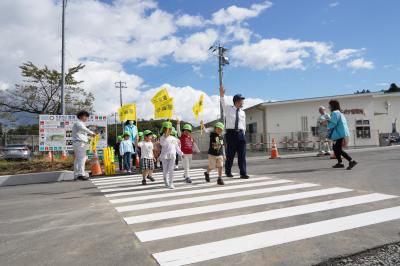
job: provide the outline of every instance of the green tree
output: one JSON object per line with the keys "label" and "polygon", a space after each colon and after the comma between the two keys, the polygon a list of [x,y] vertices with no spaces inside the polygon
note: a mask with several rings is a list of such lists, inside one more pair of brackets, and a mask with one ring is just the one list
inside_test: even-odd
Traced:
{"label": "green tree", "polygon": [[387,93],[400,92],[400,87],[399,87],[394,83],[391,84],[389,89],[384,92]]}
{"label": "green tree", "polygon": [[[8,89],[4,91],[0,91],[0,110],[6,118],[11,119],[10,115],[18,113],[45,114],[59,114],[61,109],[61,88],[60,84],[61,78],[61,73],[55,70],[51,70],[46,66],[43,68],[39,68],[31,62],[27,62],[20,66],[22,76],[24,80],[21,84],[16,84],[14,88]],[[80,87],[83,81],[77,81],[73,76],[86,66],[80,64],[70,68],[66,74],[65,79],[65,94],[66,114],[76,113],[78,110],[85,109],[92,113],[93,105],[94,98],[93,94]]]}

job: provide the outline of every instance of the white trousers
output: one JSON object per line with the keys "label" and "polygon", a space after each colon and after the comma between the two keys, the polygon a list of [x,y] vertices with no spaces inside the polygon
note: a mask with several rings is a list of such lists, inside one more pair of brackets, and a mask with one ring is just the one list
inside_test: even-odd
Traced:
{"label": "white trousers", "polygon": [[164,181],[166,186],[168,187],[173,185],[174,174],[175,160],[176,159],[162,159],[163,175]]}
{"label": "white trousers", "polygon": [[192,163],[192,154],[184,154],[182,162],[184,170],[184,176],[185,178],[189,178],[191,165]]}
{"label": "white trousers", "polygon": [[74,163],[74,175],[75,177],[80,176],[86,176],[85,167],[85,165],[87,158],[86,154],[87,146],[85,143],[81,142],[74,142],[73,146],[74,150],[74,154],[75,158]]}
{"label": "white trousers", "polygon": [[322,153],[331,153],[330,144],[327,138],[327,134],[321,133],[319,135],[320,144],[319,142],[319,152]]}

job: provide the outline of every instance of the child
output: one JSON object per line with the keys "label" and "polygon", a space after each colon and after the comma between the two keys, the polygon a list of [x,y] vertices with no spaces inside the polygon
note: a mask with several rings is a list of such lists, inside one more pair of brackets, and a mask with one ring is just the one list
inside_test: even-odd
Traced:
{"label": "child", "polygon": [[139,161],[139,163],[140,173],[142,169],[141,162],[141,149],[139,144],[144,141],[143,134],[143,132],[138,132],[138,143],[136,151],[136,156],[137,154]]}
{"label": "child", "polygon": [[[160,139],[161,151],[160,156],[163,168],[163,174],[165,185],[171,189],[175,188],[173,183],[174,173],[174,165],[177,154],[181,156],[183,154],[179,147],[177,139],[171,135],[172,129],[172,122],[167,121],[162,124],[162,132],[163,134]],[[169,175],[169,179],[167,179],[167,175]]]}
{"label": "child", "polygon": [[208,168],[206,172],[204,172],[206,182],[210,182],[209,174],[212,169],[217,168],[218,172],[218,179],[217,181],[218,185],[224,185],[224,182],[222,178],[222,174],[223,162],[225,159],[224,144],[223,140],[222,133],[224,129],[224,124],[220,122],[217,122],[214,127],[214,132],[211,132],[210,137],[210,143],[208,153]]}
{"label": "child", "polygon": [[123,160],[124,166],[125,171],[129,174],[131,173],[131,158],[132,154],[134,151],[132,142],[130,138],[130,133],[126,131],[123,135],[124,140],[120,143],[120,146],[119,151],[121,156],[123,156]]}
{"label": "child", "polygon": [[192,183],[192,182],[189,175],[192,161],[192,157],[193,151],[194,140],[191,134],[192,130],[192,126],[189,124],[185,124],[183,127],[183,132],[181,132],[180,125],[180,121],[178,118],[177,123],[177,131],[178,135],[180,138],[181,145],[181,149],[183,153],[183,159],[182,159],[184,170],[184,178],[187,183]]}
{"label": "child", "polygon": [[123,138],[122,136],[118,136],[117,139],[117,141],[114,147],[114,150],[116,155],[118,159],[119,170],[121,173],[123,169],[123,165],[122,156],[120,154],[119,149],[120,151],[120,143],[122,142]]}
{"label": "child", "polygon": [[143,134],[144,136],[144,141],[139,142],[138,146],[140,147],[141,151],[141,166],[143,179],[142,180],[142,184],[146,186],[146,178],[153,182],[156,180],[152,177],[152,175],[154,168],[154,152],[153,154],[154,147],[152,141],[152,132],[149,130],[145,130]]}
{"label": "child", "polygon": [[157,168],[161,168],[162,167],[158,167],[159,158],[161,151],[161,146],[158,140],[158,136],[154,134],[153,135],[153,143],[154,149],[155,165],[156,170]]}

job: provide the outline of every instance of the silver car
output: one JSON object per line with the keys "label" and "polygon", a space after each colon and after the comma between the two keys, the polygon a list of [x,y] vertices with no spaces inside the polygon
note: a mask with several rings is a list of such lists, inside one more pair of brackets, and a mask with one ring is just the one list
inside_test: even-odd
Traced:
{"label": "silver car", "polygon": [[3,149],[3,159],[9,160],[14,159],[19,159],[28,160],[32,159],[32,153],[28,146],[23,144],[12,144],[5,146]]}

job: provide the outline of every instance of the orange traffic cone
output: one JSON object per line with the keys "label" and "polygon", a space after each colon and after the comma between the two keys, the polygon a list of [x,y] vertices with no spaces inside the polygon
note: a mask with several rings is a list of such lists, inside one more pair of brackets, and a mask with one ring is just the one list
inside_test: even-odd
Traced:
{"label": "orange traffic cone", "polygon": [[63,160],[67,160],[67,156],[66,151],[62,151],[61,159]]}
{"label": "orange traffic cone", "polygon": [[50,160],[51,162],[53,158],[53,155],[51,151],[49,151],[47,157],[46,155],[46,159]]}
{"label": "orange traffic cone", "polygon": [[279,155],[275,139],[273,137],[272,139],[272,147],[270,159],[273,159],[280,158]]}
{"label": "orange traffic cone", "polygon": [[91,175],[94,176],[102,175],[103,174],[101,168],[99,160],[96,151],[93,155],[93,157],[91,163]]}

